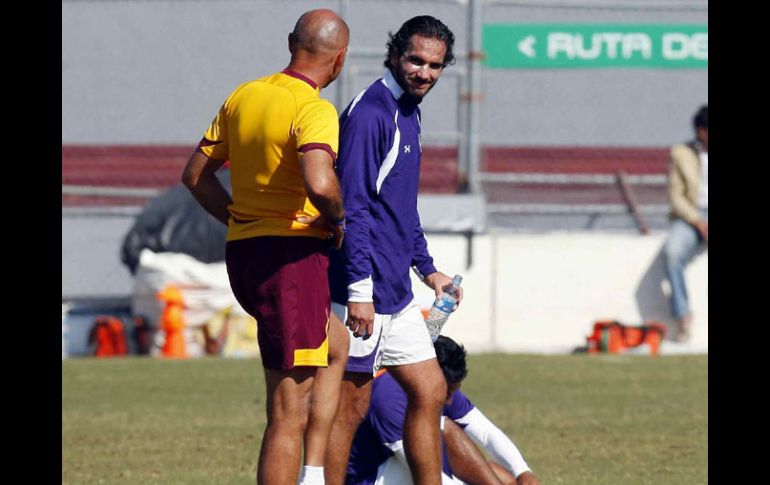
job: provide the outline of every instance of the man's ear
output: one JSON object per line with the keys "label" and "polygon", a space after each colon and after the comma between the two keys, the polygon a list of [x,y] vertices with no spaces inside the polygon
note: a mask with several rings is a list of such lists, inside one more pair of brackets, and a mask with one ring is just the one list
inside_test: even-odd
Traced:
{"label": "man's ear", "polygon": [[335,72],[340,71],[343,67],[345,62],[346,56],[348,50],[348,46],[344,47],[346,48],[341,49],[338,53],[335,58],[334,64],[334,68]]}
{"label": "man's ear", "polygon": [[296,47],[296,41],[293,32],[288,33],[288,47],[289,51],[292,55],[292,57],[295,53]]}
{"label": "man's ear", "polygon": [[399,57],[401,57],[397,54],[398,53],[394,51],[394,52],[390,54],[390,63],[392,67],[393,67],[397,66]]}

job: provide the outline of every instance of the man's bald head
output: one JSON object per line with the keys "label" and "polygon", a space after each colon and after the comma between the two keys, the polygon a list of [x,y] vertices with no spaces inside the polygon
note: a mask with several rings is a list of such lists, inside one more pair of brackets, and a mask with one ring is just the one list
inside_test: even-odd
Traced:
{"label": "man's bald head", "polygon": [[327,9],[316,9],[304,13],[298,20],[291,35],[295,50],[304,51],[314,56],[332,54],[346,47],[349,41],[349,29],[345,21],[334,12]]}
{"label": "man's bald head", "polygon": [[349,39],[349,30],[345,21],[334,12],[327,9],[318,9],[306,12],[298,20],[293,31],[289,35],[289,49],[291,53],[291,59],[288,69],[298,72],[308,77],[323,88],[335,80],[340,74],[345,61]]}

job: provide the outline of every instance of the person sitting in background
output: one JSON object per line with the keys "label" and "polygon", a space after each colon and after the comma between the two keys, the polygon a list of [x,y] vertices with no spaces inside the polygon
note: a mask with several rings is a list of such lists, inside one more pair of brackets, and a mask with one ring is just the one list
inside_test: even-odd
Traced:
{"label": "person sitting in background", "polygon": [[665,269],[671,289],[670,299],[672,312],[678,323],[675,339],[683,343],[689,339],[692,319],[685,282],[684,269],[699,250],[707,248],[708,238],[708,106],[704,105],[698,110],[693,119],[695,139],[689,143],[676,145],[671,149],[669,169],[669,196],[672,209],[672,223],[664,247]]}
{"label": "person sitting in background", "polygon": [[[536,485],[540,484],[514,443],[479,410],[459,389],[467,373],[465,348],[446,336],[439,336],[434,345],[438,361],[447,383],[448,392],[442,414],[442,425],[444,448],[442,460],[442,480],[444,484],[453,483]],[[383,485],[412,483],[403,445],[403,425],[407,402],[406,393],[389,372],[381,372],[374,381],[370,406],[365,419],[356,432],[353,442],[347,470],[346,485],[378,484]],[[470,438],[480,443],[497,461],[487,461]]]}

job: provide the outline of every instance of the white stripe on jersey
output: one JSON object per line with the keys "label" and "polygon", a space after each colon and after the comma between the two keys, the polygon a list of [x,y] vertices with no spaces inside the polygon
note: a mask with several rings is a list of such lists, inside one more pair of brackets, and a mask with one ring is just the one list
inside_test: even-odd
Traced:
{"label": "white stripe on jersey", "polygon": [[398,116],[398,110],[396,110],[394,121],[395,125],[395,134],[392,147],[381,165],[376,183],[376,188],[378,195],[386,177],[392,169],[399,154],[400,140],[400,133],[397,122]]}
{"label": "white stripe on jersey", "polygon": [[366,92],[368,88],[363,90],[354,98],[354,99],[351,104],[350,108],[348,112],[348,117],[351,114],[354,108]]}

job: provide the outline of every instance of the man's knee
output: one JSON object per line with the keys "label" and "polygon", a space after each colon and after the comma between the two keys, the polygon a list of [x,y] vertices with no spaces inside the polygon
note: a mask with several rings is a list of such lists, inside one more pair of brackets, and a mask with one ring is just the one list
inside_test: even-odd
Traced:
{"label": "man's knee", "polygon": [[347,361],[350,344],[348,332],[342,323],[333,312],[330,316],[329,339],[329,364],[341,362],[345,362]]}
{"label": "man's knee", "polygon": [[665,264],[669,267],[674,267],[683,266],[686,261],[686,251],[682,244],[672,239],[668,239],[665,244],[663,252]]}
{"label": "man's knee", "polygon": [[434,408],[441,408],[447,400],[447,385],[442,375],[440,379],[430,382],[426,389],[424,394],[417,397],[423,401],[425,405]]}
{"label": "man's knee", "polygon": [[270,408],[267,417],[269,423],[272,421],[288,421],[301,424],[307,421],[311,406],[311,400],[310,396],[306,397],[297,398],[294,402],[289,402],[289,400],[285,399]]}
{"label": "man's knee", "polygon": [[316,368],[306,367],[300,367],[287,371],[266,370],[268,402],[267,413],[268,424],[281,421],[285,421],[298,424],[302,426],[307,420],[311,405],[312,389]]}
{"label": "man's knee", "polygon": [[364,419],[368,411],[368,400],[348,400],[345,396],[340,400],[340,404],[335,420],[340,424],[352,427],[357,427]]}
{"label": "man's knee", "polygon": [[351,426],[356,428],[364,419],[369,409],[372,377],[366,374],[346,372],[342,384],[342,390],[340,400],[340,405],[337,416],[337,422],[344,425]]}
{"label": "man's knee", "polygon": [[350,344],[346,334],[343,338],[338,338],[331,340],[329,348],[328,359],[330,365],[340,365],[344,366],[347,362]]}
{"label": "man's knee", "polygon": [[410,405],[417,406],[423,408],[438,409],[443,406],[447,398],[447,385],[443,373],[436,376],[427,376],[415,385],[408,394]]}
{"label": "man's knee", "polygon": [[407,394],[410,407],[427,407],[432,409],[439,408],[443,405],[447,397],[447,387],[446,380],[435,358],[426,361],[393,368],[393,375]]}

